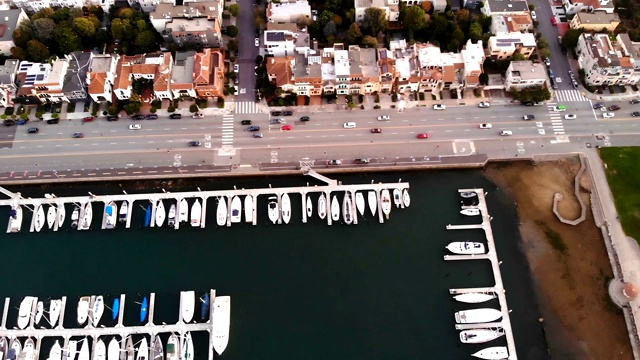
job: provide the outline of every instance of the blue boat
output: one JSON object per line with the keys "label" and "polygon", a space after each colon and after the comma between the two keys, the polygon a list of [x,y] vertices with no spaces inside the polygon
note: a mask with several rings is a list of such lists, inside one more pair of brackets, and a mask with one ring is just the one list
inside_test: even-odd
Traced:
{"label": "blue boat", "polygon": [[147,227],[149,227],[151,222],[151,218],[152,212],[151,204],[150,204],[147,206],[145,218],[145,222],[144,226]]}
{"label": "blue boat", "polygon": [[142,302],[140,312],[140,321],[142,324],[145,320],[147,316],[148,312],[148,300],[146,296],[145,296]]}
{"label": "blue boat", "polygon": [[201,308],[201,318],[204,319],[208,316],[210,304],[210,297],[208,293],[205,293],[201,300],[202,301]]}
{"label": "blue boat", "polygon": [[119,298],[114,298],[112,309],[112,319],[114,320],[118,317],[120,305],[120,301]]}

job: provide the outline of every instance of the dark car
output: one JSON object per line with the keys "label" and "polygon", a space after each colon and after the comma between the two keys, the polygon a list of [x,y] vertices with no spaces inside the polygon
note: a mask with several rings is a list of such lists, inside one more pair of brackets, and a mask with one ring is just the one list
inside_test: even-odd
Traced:
{"label": "dark car", "polygon": [[272,118],[274,119],[270,119],[269,123],[272,124],[282,124],[283,122],[283,120],[278,118]]}
{"label": "dark car", "polygon": [[370,159],[366,158],[358,158],[360,159],[355,159],[354,162],[356,164],[368,164],[370,161]]}
{"label": "dark car", "polygon": [[191,147],[197,147],[201,146],[201,142],[199,141],[191,141],[187,144]]}
{"label": "dark car", "polygon": [[59,123],[59,119],[50,119],[46,121],[48,125],[49,124],[57,124]]}
{"label": "dark car", "polygon": [[283,111],[282,114],[284,116],[291,116],[293,115],[293,111]]}
{"label": "dark car", "polygon": [[29,134],[34,134],[39,132],[39,128],[35,127],[31,128],[29,128],[28,131]]}
{"label": "dark car", "polygon": [[620,106],[618,105],[612,105],[607,108],[611,111],[620,110]]}
{"label": "dark car", "polygon": [[148,120],[154,120],[158,119],[158,115],[154,114],[149,114],[144,117]]}
{"label": "dark car", "polygon": [[179,113],[174,113],[169,116],[170,119],[181,119],[182,117],[183,116]]}
{"label": "dark car", "polygon": [[300,121],[310,121],[310,117],[306,116],[304,116],[300,118]]}
{"label": "dark car", "polygon": [[640,111],[635,111],[630,114],[634,117],[636,117],[640,116]]}
{"label": "dark car", "polygon": [[596,103],[593,105],[593,109],[599,109],[604,107],[604,105],[600,103]]}
{"label": "dark car", "polygon": [[131,118],[134,120],[144,120],[145,118],[145,116],[143,115],[136,115]]}
{"label": "dark car", "polygon": [[11,120],[4,120],[3,122],[4,126],[8,126],[7,127],[15,125],[15,121]]}
{"label": "dark car", "polygon": [[108,117],[107,115],[107,121],[118,121],[118,116],[113,115],[109,115]]}
{"label": "dark car", "polygon": [[341,165],[342,163],[342,161],[340,160],[327,160],[326,164],[329,165]]}
{"label": "dark car", "polygon": [[380,128],[372,128],[371,131],[371,133],[382,133],[382,129]]}
{"label": "dark car", "polygon": [[260,130],[260,127],[258,126],[249,126],[247,129],[247,131],[255,132]]}
{"label": "dark car", "polygon": [[252,120],[241,120],[240,124],[243,125],[250,125],[252,124]]}
{"label": "dark car", "polygon": [[271,116],[282,116],[282,112],[280,111],[271,111]]}
{"label": "dark car", "polygon": [[78,132],[73,134],[73,138],[82,138],[84,137],[84,133]]}
{"label": "dark car", "polygon": [[638,104],[640,103],[640,99],[632,99],[631,101],[630,99],[630,104]]}
{"label": "dark car", "polygon": [[533,115],[524,115],[523,118],[523,120],[527,121],[530,120],[534,120],[535,118],[535,116]]}
{"label": "dark car", "polygon": [[521,105],[528,106],[534,106],[534,102],[530,101],[526,101],[521,103],[523,104]]}

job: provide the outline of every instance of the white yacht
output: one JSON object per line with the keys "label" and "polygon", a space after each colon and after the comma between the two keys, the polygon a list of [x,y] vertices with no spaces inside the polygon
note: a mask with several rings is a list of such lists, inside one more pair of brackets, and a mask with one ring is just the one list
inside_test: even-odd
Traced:
{"label": "white yacht", "polygon": [[149,352],[148,343],[146,337],[143,337],[143,338],[140,343],[139,347],[137,351],[137,355],[136,360],[147,360],[149,356]]}
{"label": "white yacht", "polygon": [[92,213],[92,206],[91,202],[87,202],[89,203],[86,203],[80,224],[78,226],[78,230],[87,230],[90,228],[93,214]]}
{"label": "white yacht", "polygon": [[93,351],[93,355],[92,360],[106,360],[106,347],[104,341],[100,338],[95,345]]}
{"label": "white yacht", "polygon": [[125,346],[125,350],[126,360],[134,360],[135,356],[135,350],[133,342],[131,336],[128,335],[126,339]]}
{"label": "white yacht", "polygon": [[114,336],[110,341],[107,350],[107,360],[119,360],[120,356],[120,344],[116,337]]}
{"label": "white yacht", "polygon": [[169,227],[173,227],[175,226],[176,216],[176,204],[171,204],[168,214],[168,218],[167,225]]}
{"label": "white yacht", "polygon": [[318,215],[320,219],[325,219],[327,212],[327,207],[326,198],[324,193],[322,193],[318,201]]}
{"label": "white yacht", "polygon": [[200,203],[198,199],[197,198],[191,208],[191,215],[190,220],[192,228],[193,227],[200,227],[201,225],[201,220],[202,208]]}
{"label": "white yacht", "polygon": [[271,196],[269,197],[268,210],[268,216],[274,225],[275,224],[277,223],[279,217],[279,213],[278,200],[277,196]]}
{"label": "white yacht", "polygon": [[344,198],[343,197],[342,211],[345,224],[349,225],[353,223],[354,219],[352,218],[354,217],[353,210],[353,206],[350,193],[346,191]]}
{"label": "white yacht", "polygon": [[340,216],[340,208],[339,203],[336,196],[334,195],[331,201],[331,217],[333,221],[338,221]]}
{"label": "white yacht", "polygon": [[9,359],[13,360],[18,359],[22,351],[22,346],[18,338],[14,338],[12,342],[11,341],[11,346],[9,350],[8,349],[8,354],[7,359],[9,360]]}
{"label": "white yacht", "polygon": [[83,325],[87,320],[89,313],[90,296],[85,296],[81,297],[78,303],[77,310],[77,321],[79,325]]}
{"label": "white yacht", "polygon": [[488,301],[496,297],[494,293],[464,293],[452,297],[457,301],[465,303],[480,303]]}
{"label": "white yacht", "polygon": [[102,295],[100,295],[95,298],[92,311],[92,322],[94,327],[97,327],[100,320],[103,314],[104,310],[104,300]]}
{"label": "white yacht", "polygon": [[73,228],[77,228],[78,226],[79,219],[80,207],[76,206],[74,206],[74,209],[71,216],[72,224],[71,222],[71,227]]}
{"label": "white yacht", "polygon": [[21,229],[23,212],[21,206],[17,204],[13,204],[10,213],[10,218],[9,222],[8,231],[6,232],[14,233],[18,233]]}
{"label": "white yacht", "polygon": [[224,196],[221,196],[218,200],[217,210],[216,214],[217,224],[219,226],[223,226],[226,224],[227,220],[228,210],[226,200]]}
{"label": "white yacht", "polygon": [[162,341],[159,335],[155,335],[152,341],[151,340],[150,351],[150,360],[164,360],[164,350],[162,345]]}
{"label": "white yacht", "polygon": [[312,201],[310,196],[306,196],[306,208],[307,218],[309,218],[312,216],[313,212],[313,206]]}
{"label": "white yacht", "polygon": [[410,203],[410,196],[408,190],[409,189],[403,189],[402,195],[402,199],[404,207],[409,207]]}
{"label": "white yacht", "polygon": [[62,358],[62,349],[60,344],[58,340],[56,340],[56,341],[52,347],[50,348],[49,355],[47,360],[61,360]]}
{"label": "white yacht", "polygon": [[480,210],[476,208],[468,208],[460,211],[460,214],[467,216],[475,216],[480,215]]}
{"label": "white yacht", "polygon": [[127,200],[124,200],[120,206],[118,217],[119,222],[126,222],[129,208],[128,210],[129,205]]}
{"label": "white yacht", "polygon": [[190,332],[187,332],[184,339],[183,340],[181,348],[181,359],[184,360],[189,360],[193,359],[194,352],[193,343],[193,341]]}
{"label": "white yacht", "polygon": [[380,204],[382,212],[387,216],[390,214],[391,208],[391,203],[390,194],[388,189],[383,189],[380,196],[381,198],[381,204]]}
{"label": "white yacht", "polygon": [[169,338],[167,342],[166,353],[166,360],[178,360],[180,356],[180,345],[179,338],[177,334],[173,333]]}
{"label": "white yacht", "polygon": [[281,198],[281,205],[282,219],[286,225],[289,223],[291,218],[291,202],[288,193],[284,193]]}
{"label": "white yacht", "polygon": [[393,189],[393,195],[394,205],[395,203],[396,207],[400,207],[400,206],[402,203],[401,195],[401,191],[398,189]]}
{"label": "white yacht", "polygon": [[186,223],[188,220],[188,203],[186,199],[181,199],[178,209],[178,219],[179,223]]}
{"label": "white yacht", "polygon": [[51,326],[51,328],[55,328],[56,325],[60,317],[62,304],[62,300],[60,299],[54,299],[50,301],[49,310],[49,322]]}
{"label": "white yacht", "polygon": [[231,223],[237,223],[241,222],[242,210],[242,202],[240,198],[241,197],[235,196],[231,199],[231,208],[230,219]]}
{"label": "white yacht", "polygon": [[66,212],[65,205],[62,203],[61,203],[57,206],[58,218],[58,227],[60,228],[62,227],[66,216]]}
{"label": "white yacht", "polygon": [[213,338],[213,346],[217,354],[221,355],[228,345],[229,338],[230,318],[230,296],[216,296],[214,301],[211,322],[213,326],[212,334]]}
{"label": "white yacht", "polygon": [[117,205],[114,201],[110,201],[106,207],[105,208],[105,215],[104,213],[105,219],[105,228],[107,229],[111,229],[115,228],[116,224]]}
{"label": "white yacht", "polygon": [[504,331],[500,329],[468,329],[460,332],[459,336],[462,343],[483,343],[494,340],[499,337],[504,335]]}
{"label": "white yacht", "polygon": [[43,208],[43,206],[39,205],[38,204],[37,208],[34,213],[35,219],[35,230],[36,232],[40,232],[45,223],[45,216]]}
{"label": "white yacht", "polygon": [[190,323],[192,320],[194,315],[195,299],[195,291],[181,291],[181,302],[180,306],[182,307],[181,312],[182,320],[186,323]]}
{"label": "white yacht", "polygon": [[49,205],[47,213],[47,224],[49,229],[52,229],[55,223],[56,219],[56,207],[53,205]]}
{"label": "white yacht", "polygon": [[77,345],[77,341],[73,340],[69,340],[67,344],[67,347],[63,349],[64,359],[65,360],[74,360],[76,357],[78,353]]}
{"label": "white yacht", "polygon": [[22,301],[20,305],[17,323],[19,329],[25,329],[29,324],[31,317],[34,302],[37,301],[37,298],[32,296],[26,296]]}
{"label": "white yacht", "polygon": [[446,247],[449,251],[455,254],[470,255],[474,255],[485,254],[485,249],[484,244],[478,242],[474,242],[466,241],[464,242],[453,242],[449,243]]}
{"label": "white yacht", "polygon": [[162,227],[164,223],[166,216],[166,211],[162,200],[158,200],[156,207],[155,216],[155,222],[157,227]]}
{"label": "white yacht", "polygon": [[245,222],[250,223],[252,223],[254,219],[254,215],[255,211],[253,202],[254,200],[252,195],[246,195],[244,199],[244,206]]}
{"label": "white yacht", "polygon": [[89,345],[89,341],[88,337],[86,337],[82,340],[82,344],[79,352],[78,359],[79,360],[89,360],[90,358]]}
{"label": "white yacht", "polygon": [[371,190],[369,191],[368,192],[368,200],[367,198],[368,205],[372,215],[375,216],[376,214],[377,207],[378,203],[377,195],[376,191],[372,190]]}
{"label": "white yacht", "polygon": [[355,195],[355,201],[356,207],[361,216],[364,216],[365,210],[365,202],[364,195],[361,193],[363,192],[356,192]]}
{"label": "white yacht", "polygon": [[25,342],[21,356],[18,358],[21,360],[35,360],[35,343],[34,341],[30,336]]}
{"label": "white yacht", "polygon": [[500,360],[508,358],[508,352],[507,347],[501,346],[486,348],[475,353],[471,355],[481,359],[490,360]]}
{"label": "white yacht", "polygon": [[37,304],[36,308],[36,312],[34,320],[34,324],[39,324],[42,319],[44,312],[44,305],[43,301],[38,301]]}
{"label": "white yacht", "polygon": [[481,308],[479,309],[474,309],[456,312],[455,317],[456,323],[485,323],[494,321],[500,319],[502,315],[501,311],[491,308]]}

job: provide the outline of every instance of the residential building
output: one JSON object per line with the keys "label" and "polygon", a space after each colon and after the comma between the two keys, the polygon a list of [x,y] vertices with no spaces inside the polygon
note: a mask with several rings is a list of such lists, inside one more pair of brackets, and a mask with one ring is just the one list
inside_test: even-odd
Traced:
{"label": "residential building", "polygon": [[13,41],[13,31],[18,28],[23,21],[28,20],[27,14],[21,9],[12,9],[0,11],[0,53],[8,56],[11,55],[10,49],[16,46]]}
{"label": "residential building", "polygon": [[577,13],[585,11],[586,12],[601,11],[606,13],[613,14],[615,9],[613,1],[609,0],[563,0],[562,2],[567,15],[577,14]]}
{"label": "residential building", "polygon": [[416,51],[415,47],[407,46],[406,40],[402,39],[395,40],[391,40],[389,47],[395,60],[396,80],[394,87],[394,92],[403,93],[409,91],[414,92],[419,90],[421,78],[420,70],[420,66],[416,55]]}
{"label": "residential building", "polygon": [[211,98],[224,97],[225,66],[224,61],[224,54],[222,50],[206,48],[195,54],[194,65],[194,84],[197,96],[201,98]]}
{"label": "residential building", "polygon": [[304,0],[297,0],[299,1],[285,2],[269,2],[266,9],[266,13],[268,22],[298,23],[302,20],[311,18],[311,8],[308,1]]}
{"label": "residential building", "polygon": [[219,47],[222,45],[221,22],[222,7],[220,2],[216,1],[208,1],[204,2],[195,2],[185,3],[185,5],[175,6],[169,3],[161,3],[157,5],[154,11],[150,13],[149,17],[153,26],[162,36],[165,41],[170,42],[174,42],[180,45],[187,44],[192,44],[207,47]]}
{"label": "residential building", "polygon": [[297,54],[294,57],[292,72],[292,79],[294,88],[293,91],[299,96],[321,96],[323,88],[321,63],[322,61],[321,56],[314,53],[313,55]]}
{"label": "residential building", "polygon": [[18,8],[23,10],[29,14],[33,14],[42,10],[46,8],[57,7],[81,7],[84,5],[82,0],[13,0],[13,5]]}
{"label": "residential building", "polygon": [[497,60],[506,60],[511,58],[516,53],[522,54],[525,58],[529,58],[537,46],[534,34],[530,33],[518,33],[497,33],[489,38],[488,45],[489,53],[492,59]]}
{"label": "residential building", "polygon": [[398,21],[399,17],[399,0],[355,0],[354,6],[355,8],[355,19],[358,23],[364,20],[365,12],[367,8],[378,8],[384,10],[388,21]]}
{"label": "residential building", "polygon": [[594,34],[584,33],[579,38],[576,52],[578,55],[578,63],[580,67],[585,73],[585,82],[590,85],[600,86],[601,85],[636,85],[640,79],[640,43],[631,42],[628,34],[618,34],[616,38],[616,42],[612,42],[607,34]]}
{"label": "residential building", "polygon": [[620,19],[617,13],[610,14],[602,11],[597,11],[592,13],[582,12],[577,13],[570,22],[570,29],[583,29],[587,31],[596,32],[602,31],[604,32],[609,31],[613,32],[620,23]]}
{"label": "residential building", "polygon": [[463,87],[466,88],[474,88],[480,85],[480,76],[483,72],[483,65],[486,57],[482,41],[480,40],[475,44],[469,39],[461,51],[462,60],[464,65],[462,69]]}
{"label": "residential building", "polygon": [[94,102],[109,102],[113,101],[112,93],[120,56],[113,54],[100,54],[98,55],[94,55],[90,61],[86,78],[88,94]]}
{"label": "residential building", "polygon": [[[116,0],[84,0],[83,6],[99,6],[103,9],[105,13],[108,13],[109,9],[116,4]],[[52,0],[52,2],[57,1],[61,3],[65,3],[66,4],[54,5],[57,7],[75,7],[75,5],[67,5],[73,3],[78,0]]]}
{"label": "residential building", "polygon": [[547,71],[545,65],[541,63],[534,63],[531,61],[528,60],[524,61],[511,61],[505,75],[505,89],[509,90],[512,89],[521,90],[528,87],[537,86],[541,86],[546,87],[548,77],[547,76]]}
{"label": "residential building", "polygon": [[511,15],[529,15],[529,9],[526,1],[519,1],[497,0],[488,0],[484,2],[484,7],[482,7],[482,11],[485,15],[489,16],[504,15],[508,16]]}
{"label": "residential building", "polygon": [[64,96],[71,102],[84,101],[88,99],[87,86],[87,74],[91,60],[93,56],[93,52],[86,52],[76,51],[65,56],[69,64],[68,69],[64,77],[63,89]]}
{"label": "residential building", "polygon": [[68,102],[68,98],[64,95],[63,88],[65,76],[69,67],[69,63],[67,59],[56,59],[53,64],[45,63],[31,63],[24,61],[20,63],[18,74],[18,80],[19,88],[13,102],[24,104],[38,104]]}
{"label": "residential building", "polygon": [[281,89],[286,92],[293,92],[295,88],[293,80],[293,68],[295,60],[293,56],[284,56],[282,57],[268,57],[266,61],[266,71],[270,82],[272,82],[276,87]]}
{"label": "residential building", "polygon": [[529,14],[525,15],[496,15],[491,17],[491,33],[495,34],[501,32],[499,33],[520,32],[526,32],[533,29],[533,22]]}
{"label": "residential building", "polygon": [[195,51],[187,51],[185,52],[176,52],[173,67],[171,74],[171,90],[173,98],[194,98],[197,96],[194,83],[195,72],[194,74],[195,66]]}
{"label": "residential building", "polygon": [[131,97],[132,87],[132,83],[134,79],[148,79],[153,81],[153,92],[156,99],[171,99],[172,97],[170,86],[172,63],[172,57],[170,52],[160,52],[130,56],[122,56],[119,61],[114,86],[114,92],[118,100],[126,100]]}
{"label": "residential building", "polygon": [[[176,5],[176,0],[127,0],[129,4],[132,8],[138,8],[144,13],[148,14],[156,10],[157,5],[165,3],[166,4],[170,4],[174,6]],[[114,1],[112,0],[91,0],[94,1]]]}
{"label": "residential building", "polygon": [[308,33],[303,29],[299,29],[295,32],[288,30],[267,30],[263,32],[263,44],[266,54],[276,56],[274,57],[291,56],[296,53],[304,53],[309,51],[310,47],[310,38]]}
{"label": "residential building", "polygon": [[18,89],[16,85],[17,71],[18,73],[19,60],[13,59],[7,59],[4,64],[0,66],[0,107],[7,107],[12,105],[12,99]]}
{"label": "residential building", "polygon": [[392,52],[389,50],[384,48],[376,49],[377,53],[377,59],[378,71],[380,75],[380,92],[385,93],[390,93],[393,89],[396,80],[395,59]]}

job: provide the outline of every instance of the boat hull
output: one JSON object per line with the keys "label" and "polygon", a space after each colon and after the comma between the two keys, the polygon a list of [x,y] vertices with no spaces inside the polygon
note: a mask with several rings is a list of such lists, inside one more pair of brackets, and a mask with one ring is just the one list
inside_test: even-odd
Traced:
{"label": "boat hull", "polygon": [[390,214],[391,208],[391,203],[390,194],[388,189],[383,189],[381,193],[381,204],[380,204],[382,212],[387,216]]}
{"label": "boat hull", "polygon": [[241,222],[242,210],[242,203],[240,197],[236,196],[234,196],[231,201],[231,208],[230,219],[231,223],[239,223]]}
{"label": "boat hull", "polygon": [[197,199],[192,206],[191,211],[191,215],[190,220],[192,228],[193,227],[200,227],[201,225],[201,220],[202,208],[200,203]]}
{"label": "boat hull", "polygon": [[484,244],[477,242],[452,242],[446,246],[447,250],[455,254],[468,255],[476,255],[485,254],[485,248]]}
{"label": "boat hull", "polygon": [[508,358],[509,354],[507,348],[503,346],[494,347],[486,348],[475,353],[471,355],[481,359],[488,360],[499,360]]}
{"label": "boat hull", "polygon": [[324,193],[319,197],[318,204],[318,215],[320,218],[321,219],[325,219],[325,218],[327,214],[327,206],[325,194]]}
{"label": "boat hull", "polygon": [[356,192],[355,197],[355,201],[356,207],[360,215],[360,216],[364,216],[365,208],[365,204],[364,195],[360,192]]}
{"label": "boat hull", "polygon": [[349,225],[353,223],[354,220],[353,215],[354,217],[353,210],[353,206],[350,194],[346,193],[344,198],[343,201],[343,210],[342,208],[343,217],[345,224]]}
{"label": "boat hull", "polygon": [[178,219],[179,223],[185,223],[189,221],[188,212],[188,203],[186,199],[181,199],[181,200],[179,204],[178,215]]}
{"label": "boat hull", "polygon": [[277,200],[277,197],[273,196],[274,197],[269,197],[268,210],[268,216],[270,220],[273,224],[276,224],[278,220],[279,214],[279,208]]}
{"label": "boat hull", "polygon": [[479,309],[470,309],[472,310],[459,311],[455,313],[455,319],[457,323],[485,323],[494,321],[499,319],[502,317],[502,313],[498,310],[490,308],[483,308]]}
{"label": "boat hull", "polygon": [[38,207],[35,214],[35,230],[36,232],[40,232],[45,223],[45,216],[44,211],[42,206],[38,206]]}
{"label": "boat hull", "polygon": [[250,223],[254,222],[254,211],[255,213],[254,205],[254,201],[253,196],[249,195],[246,195],[244,199],[244,204],[245,222]]}
{"label": "boat hull", "polygon": [[467,303],[482,303],[491,300],[495,298],[495,294],[477,293],[463,293],[465,294],[460,294],[453,297],[455,300],[460,302]]}
{"label": "boat hull", "polygon": [[405,208],[410,206],[410,203],[411,201],[409,193],[407,189],[404,189],[402,195],[403,204]]}
{"label": "boat hull", "polygon": [[228,210],[226,201],[224,197],[222,197],[218,200],[217,211],[217,215],[216,217],[218,226],[223,226],[226,224],[227,218],[227,212]]}
{"label": "boat hull", "polygon": [[306,210],[307,218],[309,218],[312,216],[313,212],[313,206],[312,201],[310,196],[307,196],[306,199]]}
{"label": "boat hull", "polygon": [[181,313],[182,319],[185,323],[189,323],[193,320],[195,303],[195,291],[182,291],[181,294],[181,308],[182,306]]}
{"label": "boat hull", "polygon": [[282,219],[285,224],[289,223],[291,219],[291,203],[289,195],[285,192],[282,196],[281,201],[281,205]]}
{"label": "boat hull", "polygon": [[93,326],[97,328],[99,321],[100,321],[104,311],[104,300],[102,295],[95,297],[92,314],[92,318]]}
{"label": "boat hull", "polygon": [[331,201],[331,216],[333,221],[338,221],[340,218],[340,208],[339,203],[336,196],[333,196],[332,200]]}
{"label": "boat hull", "polygon": [[49,229],[52,229],[55,223],[56,219],[56,209],[54,205],[49,205],[49,207],[47,213],[47,224]]}
{"label": "boat hull", "polygon": [[470,329],[461,331],[459,336],[462,343],[483,343],[491,341],[505,334],[502,330],[486,329]]}
{"label": "boat hull", "polygon": [[164,223],[166,216],[166,211],[162,200],[159,200],[156,206],[155,219],[155,223],[157,227],[162,227]]}
{"label": "boat hull", "polygon": [[396,207],[400,207],[400,206],[402,203],[401,195],[401,191],[398,189],[393,189],[393,200]]}
{"label": "boat hull", "polygon": [[228,344],[230,323],[230,296],[217,296],[214,300],[214,308],[211,321],[213,325],[212,336],[213,347],[218,355],[222,355]]}

